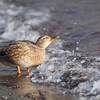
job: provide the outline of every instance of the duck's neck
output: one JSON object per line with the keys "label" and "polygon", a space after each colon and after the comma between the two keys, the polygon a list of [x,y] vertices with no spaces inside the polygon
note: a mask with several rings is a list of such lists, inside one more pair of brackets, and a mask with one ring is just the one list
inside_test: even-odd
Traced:
{"label": "duck's neck", "polygon": [[42,43],[40,44],[41,43],[36,43],[36,46],[40,48],[45,49],[46,48]]}

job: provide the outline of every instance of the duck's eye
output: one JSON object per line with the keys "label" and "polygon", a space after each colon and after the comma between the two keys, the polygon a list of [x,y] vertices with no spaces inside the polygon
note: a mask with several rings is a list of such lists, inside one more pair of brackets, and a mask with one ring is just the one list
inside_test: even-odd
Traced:
{"label": "duck's eye", "polygon": [[44,37],[41,39],[49,39],[49,37]]}
{"label": "duck's eye", "polygon": [[44,40],[45,38],[46,37],[41,38]]}

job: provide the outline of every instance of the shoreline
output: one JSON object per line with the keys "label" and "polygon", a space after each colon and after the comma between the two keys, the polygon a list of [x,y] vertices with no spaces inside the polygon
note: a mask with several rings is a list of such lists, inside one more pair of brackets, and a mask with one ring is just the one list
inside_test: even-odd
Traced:
{"label": "shoreline", "polygon": [[12,75],[8,74],[10,75],[1,75],[0,78],[0,100],[23,100],[21,99],[28,100],[55,100],[55,99],[59,100],[63,99],[62,100],[70,99],[71,100],[75,99],[73,100],[77,100],[79,99],[75,96],[67,94],[63,95],[59,93],[53,91],[49,89],[49,87],[42,85],[32,83],[29,77],[28,76],[28,79],[26,75],[23,75],[19,77],[16,76],[18,75],[14,75],[10,74]]}

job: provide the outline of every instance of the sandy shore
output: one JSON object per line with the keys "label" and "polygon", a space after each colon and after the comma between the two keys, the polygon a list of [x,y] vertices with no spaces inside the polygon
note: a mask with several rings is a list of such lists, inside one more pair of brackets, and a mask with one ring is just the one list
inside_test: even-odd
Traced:
{"label": "sandy shore", "polygon": [[[12,100],[23,100],[21,99],[28,100],[40,100],[40,99],[42,100],[46,100],[44,94],[47,92],[43,91],[44,89],[45,91],[44,87],[40,86],[39,88],[39,86],[35,86],[31,83],[30,78],[26,78],[26,75],[22,75],[21,77],[17,77],[17,75],[3,75],[1,76],[0,77],[0,100],[5,100],[3,99],[7,100],[5,99]],[[41,97],[41,95],[43,97],[45,98],[42,98]]]}
{"label": "sandy shore", "polygon": [[31,82],[30,78],[25,75],[23,75],[19,77],[15,74],[14,75],[14,71],[11,71],[9,74],[9,70],[8,72],[7,70],[5,74],[5,70],[0,76],[0,100],[62,100],[60,99],[65,100],[79,100],[76,97],[76,96],[69,95],[65,95],[59,94],[55,92],[50,90],[50,87],[48,87],[44,85],[38,85]]}

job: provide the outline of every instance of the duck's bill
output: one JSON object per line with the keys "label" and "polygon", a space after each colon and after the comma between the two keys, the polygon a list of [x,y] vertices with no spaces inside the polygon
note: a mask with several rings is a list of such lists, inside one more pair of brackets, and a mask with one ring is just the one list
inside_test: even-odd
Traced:
{"label": "duck's bill", "polygon": [[57,37],[51,37],[50,42],[54,42],[53,41],[58,39],[60,36],[55,36]]}

